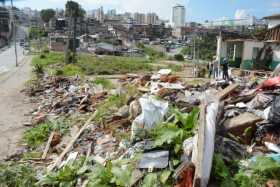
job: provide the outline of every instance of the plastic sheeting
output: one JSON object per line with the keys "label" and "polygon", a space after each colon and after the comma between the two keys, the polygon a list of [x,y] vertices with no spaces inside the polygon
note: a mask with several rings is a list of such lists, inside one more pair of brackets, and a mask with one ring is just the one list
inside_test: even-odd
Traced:
{"label": "plastic sheeting", "polygon": [[269,113],[269,118],[268,116],[269,121],[276,124],[280,124],[280,96],[277,96],[273,102]]}
{"label": "plastic sheeting", "polygon": [[146,97],[145,96],[139,99],[139,101],[142,109],[142,113],[133,121],[132,126],[132,140],[141,139],[141,137],[145,134],[145,130],[149,130],[155,127],[155,125],[163,121],[164,117],[168,111],[168,102],[165,102],[157,100],[152,96]]}

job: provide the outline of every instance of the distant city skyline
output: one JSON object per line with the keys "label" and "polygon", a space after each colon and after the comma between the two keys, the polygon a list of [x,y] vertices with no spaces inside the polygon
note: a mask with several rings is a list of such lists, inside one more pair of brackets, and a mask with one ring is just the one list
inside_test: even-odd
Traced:
{"label": "distant city skyline", "polygon": [[[241,19],[250,16],[255,16],[258,18],[278,13],[280,13],[280,4],[279,0],[217,0],[210,2],[210,0],[164,0],[164,3],[160,0],[96,0],[80,0],[76,2],[79,2],[86,11],[99,8],[100,6],[104,6],[104,12],[110,9],[116,9],[117,13],[132,12],[149,13],[153,12],[159,15],[160,18],[168,20],[171,20],[172,14],[172,7],[177,4],[183,4],[186,8],[186,22],[190,22],[193,21],[202,23],[207,20],[214,21],[212,20],[231,19]],[[47,8],[64,8],[65,4],[67,0],[19,0],[14,3],[18,8],[28,7],[39,10]]]}

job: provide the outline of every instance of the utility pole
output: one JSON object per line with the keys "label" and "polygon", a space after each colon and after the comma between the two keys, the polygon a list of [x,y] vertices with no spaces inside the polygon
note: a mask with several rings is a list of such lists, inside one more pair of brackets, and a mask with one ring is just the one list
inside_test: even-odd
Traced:
{"label": "utility pole", "polygon": [[194,42],[193,55],[193,60],[195,64],[196,61],[196,36],[194,36]]}
{"label": "utility pole", "polygon": [[16,34],[17,30],[16,32],[17,27],[16,29],[15,16],[14,11],[13,0],[11,0],[11,17],[13,25],[13,34],[14,40],[15,50],[16,66],[18,66],[18,60],[17,47]]}

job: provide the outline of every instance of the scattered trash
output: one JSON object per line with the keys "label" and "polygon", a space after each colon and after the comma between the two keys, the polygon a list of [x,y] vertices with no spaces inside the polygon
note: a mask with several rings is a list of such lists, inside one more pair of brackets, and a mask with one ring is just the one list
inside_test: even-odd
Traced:
{"label": "scattered trash", "polygon": [[[111,88],[77,77],[43,76],[37,83],[24,90],[26,94],[33,97],[38,103],[38,108],[32,112],[32,126],[38,126],[51,120],[62,119],[71,121],[71,126],[65,129],[60,127],[46,129],[47,133],[43,140],[44,144],[32,150],[40,153],[37,159],[28,155],[23,158],[15,157],[22,162],[28,162],[41,167],[47,166],[48,173],[59,173],[69,166],[72,175],[77,177],[75,185],[80,186],[99,186],[92,181],[98,181],[106,186],[140,186],[144,184],[163,185],[168,181],[171,186],[182,187],[229,186],[241,186],[247,177],[256,178],[263,174],[270,174],[270,168],[265,166],[270,164],[275,168],[280,168],[280,111],[279,76],[266,80],[260,84],[261,79],[248,77],[235,77],[230,81],[215,81],[205,84],[189,85],[182,77],[172,73],[171,69],[163,69],[153,75],[149,74],[133,75],[129,74],[112,76],[117,87]],[[264,186],[276,186],[280,183],[271,175],[265,175],[264,181],[257,181]],[[81,166],[74,168],[73,163],[83,160]],[[212,169],[217,176],[210,176]],[[216,163],[216,153],[220,159]],[[66,135],[60,131],[68,131]],[[29,147],[24,151],[29,153]],[[42,170],[39,175],[44,175]]]}
{"label": "scattered trash", "polygon": [[132,124],[132,130],[131,139],[133,140],[141,138],[145,135],[145,131],[147,130],[151,130],[157,123],[162,122],[168,110],[168,102],[164,102],[157,100],[154,97],[151,96],[147,97],[143,97],[139,99],[140,104],[142,109],[142,113],[137,117],[135,119]]}
{"label": "scattered trash", "polygon": [[169,157],[169,151],[153,151],[155,152],[144,153],[142,158],[139,163],[138,168],[143,169],[151,169],[149,170],[158,169],[163,169],[167,167],[168,167]]}

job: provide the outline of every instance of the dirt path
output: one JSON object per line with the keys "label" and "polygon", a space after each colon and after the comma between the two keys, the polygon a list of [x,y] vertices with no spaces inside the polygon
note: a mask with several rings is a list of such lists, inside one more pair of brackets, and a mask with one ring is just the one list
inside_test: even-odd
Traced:
{"label": "dirt path", "polygon": [[0,160],[1,160],[10,155],[16,153],[18,146],[23,134],[25,128],[23,125],[24,122],[28,121],[28,117],[24,115],[32,110],[32,104],[28,103],[28,99],[23,93],[19,93],[24,87],[25,82],[30,79],[31,73],[31,67],[30,65],[31,57],[29,56],[25,57],[18,68],[8,74],[0,76]]}

